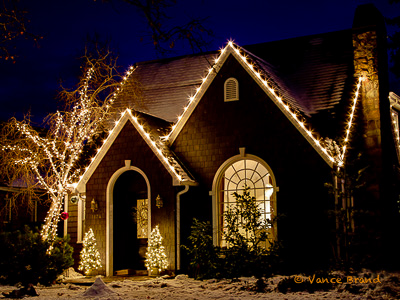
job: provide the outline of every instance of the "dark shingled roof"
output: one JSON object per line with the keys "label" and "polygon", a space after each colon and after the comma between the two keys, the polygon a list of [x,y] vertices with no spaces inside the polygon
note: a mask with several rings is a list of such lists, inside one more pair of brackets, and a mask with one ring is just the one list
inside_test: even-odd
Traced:
{"label": "dark shingled roof", "polygon": [[[276,76],[284,97],[288,97],[287,101],[300,110],[306,115],[310,116],[316,114],[322,110],[331,109],[340,102],[345,92],[346,88],[347,79],[353,75],[353,63],[352,30],[334,32],[259,44],[242,47],[246,50],[267,62],[274,67]],[[354,84],[352,79],[350,85]]]}
{"label": "dark shingled roof", "polygon": [[[265,75],[286,101],[295,109],[302,113],[308,123],[322,135],[331,137],[340,130],[342,126],[337,119],[337,115],[342,115],[344,110],[349,104],[351,93],[354,89],[356,80],[353,76],[353,62],[352,29],[341,31],[245,46],[241,48],[246,54]],[[175,122],[188,102],[188,98],[202,82],[202,77],[206,75],[208,69],[214,64],[214,59],[219,55],[218,51],[203,54],[191,55],[167,59],[138,63],[135,70],[127,82],[123,91],[114,104],[114,109],[121,111],[128,107],[139,112],[159,118],[168,122]]]}
{"label": "dark shingled roof", "polygon": [[333,136],[343,129],[343,119],[338,121],[338,116],[343,116],[343,112],[349,107],[352,94],[358,80],[354,76],[352,35],[353,30],[346,30],[259,44],[244,46],[247,51],[267,62],[269,66],[273,66],[273,76],[284,99],[296,109],[301,111],[307,122],[323,136]]}
{"label": "dark shingled roof", "polygon": [[[182,112],[189,100],[189,96],[193,95],[195,90],[202,82],[202,77],[206,75],[207,70],[212,66],[217,55],[217,52],[205,53],[207,54],[192,55],[138,63],[135,70],[128,80],[121,96],[119,96],[114,104],[114,109],[116,108],[121,111],[128,107],[134,110],[154,116],[169,122],[176,122],[178,117]],[[139,91],[137,91],[136,82],[139,82]]]}

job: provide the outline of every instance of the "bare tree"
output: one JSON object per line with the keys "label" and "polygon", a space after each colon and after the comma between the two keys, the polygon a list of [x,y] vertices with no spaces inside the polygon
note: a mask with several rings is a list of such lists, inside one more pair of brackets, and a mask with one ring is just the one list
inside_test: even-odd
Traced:
{"label": "bare tree", "polygon": [[115,59],[108,51],[95,57],[85,54],[85,65],[83,69],[83,75],[75,89],[69,90],[63,89],[60,95],[64,107],[63,110],[50,115],[45,120],[46,130],[38,130],[31,125],[29,116],[23,121],[17,121],[14,117],[4,128],[1,137],[1,166],[8,175],[9,182],[24,181],[27,188],[28,193],[34,194],[34,190],[38,188],[43,189],[48,193],[51,200],[51,205],[41,232],[43,239],[55,240],[56,233],[64,198],[70,186],[81,175],[81,169],[79,165],[81,155],[84,148],[96,131],[100,130],[109,113],[111,105],[121,87]]}
{"label": "bare tree", "polygon": [[29,21],[26,17],[27,12],[20,8],[17,0],[2,0],[2,5],[0,9],[0,59],[2,59],[15,62],[16,57],[15,50],[16,47],[15,44],[18,40],[25,39],[31,39],[36,43],[41,37],[37,35],[30,33],[27,29],[26,25]]}
{"label": "bare tree", "polygon": [[[183,23],[175,26],[169,26],[173,18],[167,12],[177,4],[177,0],[122,0],[125,2],[135,6],[146,19],[150,33],[150,37],[158,53],[165,54],[171,51],[179,42],[189,45],[193,52],[204,52],[209,44],[210,42],[209,38],[213,35],[212,30],[206,28],[205,24],[208,18],[190,18],[187,23]],[[112,0],[102,0],[105,2],[112,2]]]}

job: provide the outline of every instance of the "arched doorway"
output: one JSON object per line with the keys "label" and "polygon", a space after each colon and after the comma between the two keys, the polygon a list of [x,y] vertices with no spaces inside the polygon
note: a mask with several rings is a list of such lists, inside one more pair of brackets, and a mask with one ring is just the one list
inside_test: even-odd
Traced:
{"label": "arched doorway", "polygon": [[113,268],[114,272],[120,270],[145,270],[144,262],[147,245],[147,240],[148,230],[147,226],[148,222],[148,187],[145,178],[138,172],[134,170],[129,170],[122,173],[116,180],[113,191]]}

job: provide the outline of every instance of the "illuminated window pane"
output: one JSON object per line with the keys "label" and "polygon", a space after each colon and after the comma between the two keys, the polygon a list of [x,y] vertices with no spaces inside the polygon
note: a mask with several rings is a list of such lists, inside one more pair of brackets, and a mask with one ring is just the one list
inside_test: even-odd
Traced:
{"label": "illuminated window pane", "polygon": [[[219,211],[218,209],[219,230],[220,234],[219,239],[221,246],[226,246],[226,242],[224,240],[224,235],[226,223],[223,217],[228,208],[236,203],[236,199],[233,195],[234,192],[241,194],[246,186],[250,188],[249,192],[252,197],[255,197],[258,206],[261,212],[262,221],[271,220],[273,215],[273,206],[274,202],[273,197],[273,188],[271,175],[266,167],[258,161],[250,159],[243,159],[235,162],[226,168],[219,185],[220,189],[218,192],[219,198],[218,203]],[[238,230],[244,235],[245,231],[242,227]]]}

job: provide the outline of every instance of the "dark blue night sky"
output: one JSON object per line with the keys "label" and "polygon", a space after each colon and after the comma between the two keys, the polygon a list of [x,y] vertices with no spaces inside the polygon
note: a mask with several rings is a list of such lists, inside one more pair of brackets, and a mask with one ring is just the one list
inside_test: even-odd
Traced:
{"label": "dark blue night sky", "polygon": [[[55,97],[61,80],[71,83],[80,74],[78,59],[83,53],[86,37],[98,34],[102,40],[111,40],[111,46],[119,56],[119,64],[127,68],[136,62],[158,58],[147,35],[145,21],[136,8],[118,0],[108,3],[90,0],[20,0],[21,5],[26,8],[30,20],[29,29],[35,33],[44,36],[39,48],[34,47],[32,41],[23,41],[18,51],[19,58],[15,64],[0,62],[0,97],[1,103],[0,120],[6,120],[13,116],[21,119],[24,113],[31,111],[35,121],[42,120],[48,113],[56,110],[57,104]],[[214,50],[223,47],[228,39],[232,39],[239,45],[245,45],[351,28],[355,9],[360,4],[373,2],[386,18],[400,15],[400,4],[390,5],[388,0],[305,0],[301,1],[283,0],[279,1],[261,0],[231,1],[225,0],[178,0],[178,5],[171,10],[171,15],[178,18],[197,17],[209,17],[206,26],[214,31],[213,44],[206,50]],[[174,55],[191,54],[191,49],[177,48]],[[393,84],[392,89],[398,92],[399,80],[397,85]]]}

